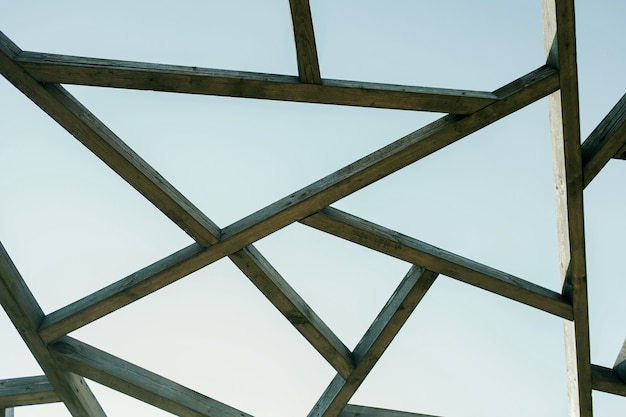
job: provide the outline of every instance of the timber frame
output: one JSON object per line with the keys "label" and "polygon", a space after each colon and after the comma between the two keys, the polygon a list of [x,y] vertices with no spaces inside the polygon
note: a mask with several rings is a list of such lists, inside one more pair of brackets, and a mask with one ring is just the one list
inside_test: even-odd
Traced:
{"label": "timber frame", "polygon": [[[559,317],[564,321],[570,417],[592,417],[592,389],[626,397],[626,343],[622,349],[613,369],[591,364],[583,208],[583,190],[612,158],[624,159],[626,152],[626,93],[584,142],[580,137],[576,48],[573,0],[543,0],[546,60],[537,69],[492,92],[470,91],[325,79],[321,78],[308,0],[290,0],[299,77],[69,56],[23,51],[0,31],[0,71],[4,77],[152,203],[196,242],[98,291],[47,315],[42,311],[4,247],[0,244],[0,302],[46,375],[0,380],[0,416],[12,416],[14,407],[62,401],[74,417],[105,417],[105,413],[83,378],[89,379],[179,416],[235,417],[247,414],[66,335],[226,256],[233,262],[337,372],[307,417],[395,416],[418,417],[417,414],[352,405],[351,398],[436,279],[439,273]],[[443,117],[284,198],[221,229],[72,96],[60,84],[92,86],[448,113]],[[555,180],[562,292],[555,292],[515,276],[468,259],[333,208],[331,204],[547,96],[549,101]],[[407,262],[413,265],[353,351],[348,348],[253,245],[256,241],[296,221],[300,223]]]}

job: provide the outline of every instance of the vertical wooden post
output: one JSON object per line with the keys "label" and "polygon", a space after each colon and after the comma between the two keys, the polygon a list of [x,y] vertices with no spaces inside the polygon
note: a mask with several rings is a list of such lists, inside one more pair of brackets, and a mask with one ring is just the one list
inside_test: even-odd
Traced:
{"label": "vertical wooden post", "polygon": [[564,322],[565,343],[569,400],[569,413],[571,417],[592,417],[592,396],[587,286],[584,234],[583,195],[583,181],[580,136],[575,25],[573,0],[543,0],[544,29],[545,49],[547,57],[547,64],[559,69],[560,90],[549,96],[549,111],[552,141],[557,218],[561,281],[563,288],[563,295],[573,304],[574,320]]}

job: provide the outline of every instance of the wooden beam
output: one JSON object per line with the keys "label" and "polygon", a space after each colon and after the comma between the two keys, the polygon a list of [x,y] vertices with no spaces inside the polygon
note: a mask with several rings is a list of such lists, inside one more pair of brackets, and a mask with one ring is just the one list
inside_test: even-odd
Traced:
{"label": "wooden beam", "polygon": [[615,157],[620,158],[626,150],[626,94],[625,94],[582,144],[583,182],[584,188],[590,183],[611,158]]}
{"label": "wooden beam", "polygon": [[[10,82],[124,179],[151,202],[198,243],[207,246],[217,241],[220,233],[219,228],[150,166],[78,101],[59,85],[53,84],[43,84],[36,80],[13,60],[22,51],[0,32],[0,71]],[[207,235],[207,229],[212,233]],[[184,211],[178,210],[182,206]]]}
{"label": "wooden beam", "polygon": [[619,159],[626,160],[626,143],[614,156],[615,159]]}
{"label": "wooden beam", "polygon": [[467,117],[448,115],[412,133],[280,200],[238,221],[223,229],[220,241],[203,250],[201,246],[193,244],[143,269],[53,313],[42,322],[41,337],[48,342],[110,313],[211,263],[236,252],[262,238],[294,222],[300,220],[390,174],[433,153],[549,94],[558,88],[558,71],[548,67],[542,67],[495,91],[500,100]]}
{"label": "wooden beam", "polygon": [[49,351],[37,333],[37,329],[44,316],[43,312],[0,242],[0,302],[8,316],[46,375],[52,385],[70,412],[75,417],[106,417],[104,412],[83,379],[59,367]]}
{"label": "wooden beam", "polygon": [[311,216],[300,221],[302,223],[352,242],[411,263],[421,265],[429,270],[445,275],[505,297],[542,310],[569,320],[573,318],[572,307],[562,295],[522,279],[444,250],[333,208],[328,207]]}
{"label": "wooden beam", "polygon": [[357,366],[346,380],[338,374],[332,381],[310,412],[307,417],[337,417],[372,369],[433,283],[438,274],[416,266],[413,266],[357,345],[353,353]]}
{"label": "wooden beam", "polygon": [[252,417],[245,413],[160,376],[72,338],[64,337],[50,345],[57,359],[64,367],[89,379],[178,416],[187,417]]}
{"label": "wooden beam", "polygon": [[318,84],[322,83],[318,59],[312,19],[309,0],[289,0],[297,57],[299,78],[303,83]]}
{"label": "wooden beam", "polygon": [[346,406],[340,414],[339,417],[437,417],[435,416],[416,413],[385,409],[363,406],[359,405],[347,404]]}
{"label": "wooden beam", "polygon": [[626,397],[626,384],[613,369],[596,365],[592,365],[592,389]]}
{"label": "wooden beam", "polygon": [[563,287],[563,294],[573,303],[574,321],[564,321],[570,417],[592,417],[592,394],[587,284],[585,253],[583,202],[583,168],[581,155],[576,51],[575,17],[573,0],[543,0],[545,45],[548,64],[558,69],[560,90],[549,97],[549,109],[553,154],[561,280]]}
{"label": "wooden beam", "polygon": [[298,294],[251,244],[229,257],[237,266],[290,322],[335,369],[339,374],[346,378],[354,369],[353,359],[350,351]]}
{"label": "wooden beam", "polygon": [[626,340],[625,340],[621,349],[616,359],[613,369],[625,384],[626,382]]}
{"label": "wooden beam", "polygon": [[42,404],[53,403],[61,401],[53,386],[45,375],[37,376],[18,378],[0,380],[0,409],[20,406]]}
{"label": "wooden beam", "polygon": [[57,84],[57,83],[208,95],[340,105],[460,114],[470,114],[498,100],[493,93],[477,91],[362,82],[342,80],[324,79],[321,85],[302,83],[298,77],[291,76],[147,63],[47,54],[23,51],[15,57],[15,62],[39,82]]}

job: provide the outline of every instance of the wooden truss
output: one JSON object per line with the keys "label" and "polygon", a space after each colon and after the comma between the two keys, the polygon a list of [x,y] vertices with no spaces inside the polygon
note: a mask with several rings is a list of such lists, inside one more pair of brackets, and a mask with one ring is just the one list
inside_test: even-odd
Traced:
{"label": "wooden truss", "polygon": [[[66,335],[220,259],[228,257],[338,372],[310,412],[308,417],[365,417],[420,416],[415,414],[350,405],[351,398],[440,273],[564,319],[571,416],[592,416],[592,389],[626,396],[626,344],[612,369],[591,364],[583,218],[583,190],[612,158],[623,158],[626,153],[626,94],[582,144],[580,138],[574,9],[572,0],[543,0],[547,63],[491,93],[321,79],[308,0],[290,0],[299,77],[88,58],[23,51],[4,35],[0,35],[0,70],[4,77],[151,202],[196,242],[98,291],[45,316],[6,251],[0,245],[0,302],[46,375],[0,381],[0,416],[12,416],[13,407],[62,401],[74,417],[96,417],[106,415],[83,379],[87,378],[179,416],[240,417],[247,414]],[[289,101],[438,112],[449,114],[414,132],[222,229],[215,224],[60,85],[70,84]],[[562,292],[554,292],[533,283],[451,253],[331,207],[333,203],[544,97],[549,97],[557,203]],[[413,264],[396,290],[356,347],[351,352],[252,244],[295,221]]]}

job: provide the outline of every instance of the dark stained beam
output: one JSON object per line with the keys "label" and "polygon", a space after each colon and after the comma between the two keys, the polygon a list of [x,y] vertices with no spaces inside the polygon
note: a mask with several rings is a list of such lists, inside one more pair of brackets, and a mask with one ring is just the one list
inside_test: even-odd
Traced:
{"label": "dark stained beam", "polygon": [[318,84],[322,83],[317,53],[313,24],[310,7],[309,0],[289,0],[297,57],[299,78],[303,83]]}
{"label": "dark stained beam", "polygon": [[230,258],[236,265],[290,322],[335,369],[342,377],[347,377],[354,369],[352,354],[349,350],[324,322],[306,303],[298,294],[282,277],[261,254],[254,246],[250,245],[230,256]]}
{"label": "dark stained beam", "polygon": [[46,375],[48,379],[70,412],[75,417],[106,417],[105,413],[82,378],[59,367],[46,346],[38,335],[37,329],[44,316],[43,312],[23,280],[1,243],[0,245],[0,302],[8,316]]}
{"label": "dark stained beam", "polygon": [[623,153],[626,152],[626,128],[626,93],[599,124],[582,144],[583,179],[585,188],[590,183],[611,158],[623,158]]}
{"label": "dark stained beam", "polygon": [[357,345],[353,353],[356,363],[354,370],[346,380],[338,374],[332,381],[310,412],[307,417],[338,417],[350,399],[370,372],[428,290],[436,279],[437,274],[414,265],[407,274],[391,297]]}
{"label": "dark stained beam", "polygon": [[558,87],[558,71],[548,67],[542,67],[493,92],[501,99],[473,114],[465,117],[452,115],[445,116],[284,198],[230,225],[222,230],[220,241],[205,249],[198,245],[194,244],[51,314],[42,322],[41,337],[48,342],[108,314],[209,264],[236,252],[262,238],[296,221],[300,220],[388,175],[429,155],[555,91]]}
{"label": "dark stained beam", "polygon": [[[217,239],[207,235],[206,230],[211,231],[211,235],[219,237],[220,232],[219,228],[150,166],[77,100],[58,84],[43,84],[36,80],[13,60],[21,50],[0,32],[0,72],[17,88],[132,186],[140,192],[160,210],[197,242],[205,246],[214,243]],[[180,211],[181,205],[186,210]]]}
{"label": "dark stained beam", "polygon": [[311,216],[301,220],[302,223],[352,242],[408,262],[421,265],[429,270],[448,276],[491,292],[570,320],[573,318],[572,307],[562,295],[527,281],[436,247],[333,208],[328,207]]}
{"label": "dark stained beam", "polygon": [[626,382],[626,340],[625,340],[621,349],[616,359],[613,369],[618,375],[625,384]]}
{"label": "dark stained beam", "polygon": [[252,417],[245,413],[160,376],[72,338],[64,337],[50,345],[55,354],[55,358],[66,368],[89,379],[178,416],[187,417]]}
{"label": "dark stained beam", "polygon": [[394,410],[377,408],[351,404],[347,404],[346,406],[340,414],[339,417],[437,417],[435,416]]}
{"label": "dark stained beam", "polygon": [[135,62],[47,54],[23,51],[15,57],[15,62],[39,82],[71,84],[183,93],[327,104],[462,114],[470,114],[496,101],[499,98],[488,92],[372,83],[340,80],[324,79],[321,85],[302,83],[298,77],[293,76],[257,73]]}
{"label": "dark stained beam", "polygon": [[552,142],[554,174],[561,281],[563,288],[563,295],[572,303],[575,321],[565,321],[564,326],[570,417],[592,417],[592,392],[586,264],[585,249],[583,202],[583,170],[580,135],[575,20],[573,0],[543,0],[545,45],[548,64],[558,69],[560,90],[548,98]]}
{"label": "dark stained beam", "polygon": [[626,397],[626,384],[613,369],[596,365],[592,365],[592,388],[595,390]]}
{"label": "dark stained beam", "polygon": [[0,380],[0,409],[21,406],[52,403],[61,401],[53,386],[45,375],[41,376],[37,376],[18,378]]}

